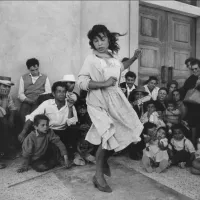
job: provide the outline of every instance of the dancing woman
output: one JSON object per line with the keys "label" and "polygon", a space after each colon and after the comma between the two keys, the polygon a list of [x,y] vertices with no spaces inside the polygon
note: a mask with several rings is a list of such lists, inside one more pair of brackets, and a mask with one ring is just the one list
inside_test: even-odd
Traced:
{"label": "dancing woman", "polygon": [[135,112],[120,88],[118,87],[121,71],[126,69],[137,59],[141,52],[140,50],[136,50],[134,56],[122,64],[115,56],[119,49],[119,46],[117,42],[119,36],[124,36],[118,33],[112,33],[103,25],[96,25],[88,32],[89,44],[93,50],[92,54],[87,56],[78,77],[78,84],[80,89],[89,91],[86,99],[88,111],[92,121],[92,125],[86,136],[86,140],[95,145],[99,145],[96,155],[96,172],[93,181],[95,187],[104,192],[112,192],[112,190],[107,183],[104,177],[104,173],[107,177],[111,175],[109,166],[107,162],[110,152],[114,151],[116,152],[121,150],[128,146],[132,142],[136,143],[141,140],[140,137],[143,127]]}

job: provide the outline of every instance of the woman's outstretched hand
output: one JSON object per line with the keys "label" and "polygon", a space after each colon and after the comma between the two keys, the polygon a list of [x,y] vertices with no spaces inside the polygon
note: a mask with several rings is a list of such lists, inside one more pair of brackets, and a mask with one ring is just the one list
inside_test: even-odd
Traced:
{"label": "woman's outstretched hand", "polygon": [[142,54],[142,50],[140,49],[136,49],[134,53],[134,56],[133,57],[135,60],[139,58],[138,57]]}
{"label": "woman's outstretched hand", "polygon": [[115,86],[116,82],[117,82],[117,78],[115,77],[110,77],[105,83],[105,87]]}

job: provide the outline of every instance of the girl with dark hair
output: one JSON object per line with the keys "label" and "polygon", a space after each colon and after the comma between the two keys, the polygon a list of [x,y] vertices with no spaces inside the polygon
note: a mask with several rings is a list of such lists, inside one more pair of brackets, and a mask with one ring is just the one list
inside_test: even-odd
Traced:
{"label": "girl with dark hair", "polygon": [[155,100],[157,99],[158,93],[159,88],[156,86],[158,84],[158,80],[157,77],[153,76],[150,76],[148,80],[147,80],[145,85],[144,85],[146,92],[148,92],[152,99]]}
{"label": "girl with dark hair", "polygon": [[110,152],[114,151],[117,152],[127,147],[130,143],[134,142],[136,143],[141,140],[140,137],[143,127],[131,105],[128,101],[118,85],[120,77],[121,71],[129,67],[139,56],[141,52],[140,50],[136,50],[133,57],[123,63],[116,59],[115,54],[119,51],[119,46],[117,42],[119,36],[122,34],[110,32],[104,25],[96,25],[88,32],[89,43],[94,52],[91,55],[87,56],[78,77],[78,84],[80,89],[89,91],[86,99],[88,112],[91,118],[93,124],[92,125],[86,136],[86,140],[95,145],[99,145],[96,155],[96,172],[93,181],[95,187],[104,192],[112,192],[105,179],[104,175],[110,176],[110,170],[107,162]]}
{"label": "girl with dark hair", "polygon": [[168,95],[167,96],[167,101],[170,100],[172,100],[173,99],[172,94],[174,90],[178,89],[178,82],[175,80],[173,80],[167,84]]}

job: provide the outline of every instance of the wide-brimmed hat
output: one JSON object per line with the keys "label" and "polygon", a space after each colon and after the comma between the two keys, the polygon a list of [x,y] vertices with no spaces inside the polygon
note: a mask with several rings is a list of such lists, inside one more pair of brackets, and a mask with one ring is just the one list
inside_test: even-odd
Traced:
{"label": "wide-brimmed hat", "polygon": [[69,75],[64,75],[62,80],[60,81],[65,82],[76,82],[75,77],[73,74],[67,74]]}
{"label": "wide-brimmed hat", "polygon": [[3,84],[8,86],[12,86],[15,84],[11,81],[11,77],[0,76],[0,84]]}
{"label": "wide-brimmed hat", "polygon": [[142,92],[145,96],[148,95],[148,91],[147,93],[145,89],[143,86],[139,86],[131,92],[134,94],[137,92]]}

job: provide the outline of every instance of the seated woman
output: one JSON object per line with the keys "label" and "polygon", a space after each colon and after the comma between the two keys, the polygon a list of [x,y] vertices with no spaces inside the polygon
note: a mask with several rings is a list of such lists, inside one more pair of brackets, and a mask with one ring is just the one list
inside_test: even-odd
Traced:
{"label": "seated woman", "polygon": [[158,80],[157,77],[153,76],[150,76],[148,80],[147,80],[145,85],[144,86],[146,92],[148,92],[150,97],[154,100],[158,99],[157,98],[159,89],[156,85],[158,84]]}
{"label": "seated woman", "polygon": [[166,88],[165,87],[161,87],[158,92],[157,100],[155,101],[157,106],[157,111],[159,115],[160,118],[163,119],[163,113],[166,109],[166,101],[167,95],[168,93]]}
{"label": "seated woman", "polygon": [[156,110],[157,110],[156,106],[156,102],[152,100],[151,100],[147,102],[146,101],[147,108],[147,112],[142,115],[140,119],[140,120],[143,124],[149,122],[156,124],[157,128],[161,127],[165,127],[165,124],[162,119],[160,119],[159,115]]}
{"label": "seated woman", "polygon": [[178,82],[176,80],[172,80],[171,82],[167,84],[168,94],[166,98],[167,101],[170,100],[174,99],[173,98],[173,94],[172,94],[174,90],[177,90],[178,88]]}
{"label": "seated woman", "polygon": [[180,112],[181,118],[182,120],[185,119],[187,112],[187,108],[184,104],[182,100],[182,98],[180,90],[176,89],[178,90],[174,90],[172,93],[173,101],[175,101],[176,105],[176,107]]}

